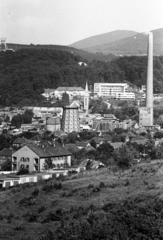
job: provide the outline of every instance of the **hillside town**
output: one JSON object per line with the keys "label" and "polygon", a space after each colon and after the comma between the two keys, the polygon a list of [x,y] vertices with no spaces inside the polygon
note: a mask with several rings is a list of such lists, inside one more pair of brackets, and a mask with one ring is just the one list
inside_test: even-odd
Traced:
{"label": "hillside town", "polygon": [[[78,87],[59,87],[56,89],[46,89],[42,95],[45,97],[47,102],[55,103],[56,107],[45,107],[25,106],[21,109],[17,108],[5,108],[1,109],[1,124],[0,129],[4,147],[1,145],[0,158],[0,163],[1,173],[0,184],[1,188],[12,186],[21,182],[18,173],[31,174],[35,177],[40,173],[58,177],[62,175],[65,176],[73,172],[78,172],[110,166],[113,158],[122,151],[126,151],[126,158],[124,162],[120,160],[119,164],[123,166],[133,164],[154,159],[161,158],[163,154],[163,132],[160,125],[156,124],[152,126],[144,126],[140,125],[140,106],[144,106],[145,102],[146,88],[144,85],[141,89],[134,88],[124,83],[95,83],[93,91],[89,89],[88,81],[86,81],[85,89]],[[126,111],[126,117],[120,118],[116,117],[114,113],[121,113],[123,105],[126,105],[126,109],[131,109],[135,108],[137,112],[132,113],[130,119]],[[162,94],[153,96],[154,101],[162,103]],[[32,181],[29,174],[23,182]],[[132,159],[128,159],[129,151],[132,155]],[[35,182],[35,178],[31,178]]]}

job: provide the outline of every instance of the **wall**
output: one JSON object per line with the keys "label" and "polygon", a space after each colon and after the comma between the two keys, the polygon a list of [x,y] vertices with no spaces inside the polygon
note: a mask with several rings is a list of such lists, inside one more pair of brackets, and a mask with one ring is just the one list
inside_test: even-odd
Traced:
{"label": "wall", "polygon": [[[68,166],[71,166],[71,155],[69,156],[65,156],[55,157],[51,157],[52,160],[53,158],[53,164],[55,165],[54,168],[59,168],[57,167],[58,163],[60,165],[62,164],[63,166],[61,167],[64,167],[65,161],[67,162]],[[40,171],[44,171],[44,168],[45,158],[41,158],[43,159],[40,159]]]}
{"label": "wall", "polygon": [[[13,157],[16,157],[17,159],[16,161],[17,165],[16,170],[19,171],[20,167],[21,163],[22,164],[26,165],[24,166],[29,165],[29,171],[31,172],[35,171],[34,164],[34,159],[37,158],[39,159],[39,156],[34,153],[31,149],[26,146],[23,147],[14,153],[12,155],[12,163],[13,161]],[[22,157],[27,158],[29,158],[29,161],[21,161],[21,159]]]}

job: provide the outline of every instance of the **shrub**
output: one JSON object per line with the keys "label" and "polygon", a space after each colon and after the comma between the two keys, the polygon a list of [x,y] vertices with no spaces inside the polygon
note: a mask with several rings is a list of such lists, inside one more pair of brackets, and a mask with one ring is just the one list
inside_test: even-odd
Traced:
{"label": "shrub", "polygon": [[27,216],[26,215],[27,218],[25,219],[29,222],[33,222],[37,220],[38,215],[36,213],[30,212],[29,212]]}
{"label": "shrub", "polygon": [[42,205],[38,208],[37,212],[40,213],[44,211],[46,209],[44,205]]}
{"label": "shrub", "polygon": [[21,168],[17,173],[17,175],[24,175],[29,174],[29,170],[26,168]]}
{"label": "shrub", "polygon": [[20,200],[19,203],[20,205],[27,206],[34,205],[36,203],[36,199],[32,196],[28,196],[30,197],[25,197]]}
{"label": "shrub", "polygon": [[123,182],[123,186],[128,186],[130,183],[131,182],[127,179]]}
{"label": "shrub", "polygon": [[32,192],[32,196],[35,197],[37,197],[39,193],[39,189],[38,188],[34,189],[34,191]]}
{"label": "shrub", "polygon": [[57,190],[62,189],[62,183],[58,182],[54,182],[56,183],[52,184],[53,183],[45,185],[42,189],[43,191],[48,192],[52,191],[52,189],[56,189]]}

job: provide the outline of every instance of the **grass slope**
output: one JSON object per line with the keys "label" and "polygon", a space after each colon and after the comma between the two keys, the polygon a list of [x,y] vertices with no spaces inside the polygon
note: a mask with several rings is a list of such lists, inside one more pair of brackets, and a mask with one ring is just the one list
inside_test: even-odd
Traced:
{"label": "grass slope", "polygon": [[19,186],[0,192],[0,239],[6,239],[10,240],[15,239],[27,240],[36,239],[42,240],[49,239],[107,239],[162,239],[163,235],[162,204],[163,206],[163,163],[158,161],[150,163],[133,166],[130,170],[122,171],[112,171],[108,169],[88,173],[85,175],[73,176],[62,182],[54,179],[47,182],[33,183]]}

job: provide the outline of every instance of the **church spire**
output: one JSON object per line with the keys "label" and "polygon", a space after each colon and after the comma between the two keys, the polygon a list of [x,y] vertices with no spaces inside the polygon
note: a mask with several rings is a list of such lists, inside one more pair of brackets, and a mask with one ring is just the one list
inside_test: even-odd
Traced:
{"label": "church spire", "polygon": [[89,97],[88,84],[87,79],[86,82],[85,90],[84,101],[84,110],[86,111],[86,115],[88,115],[89,109]]}
{"label": "church spire", "polygon": [[88,83],[86,79],[85,91],[88,92]]}

